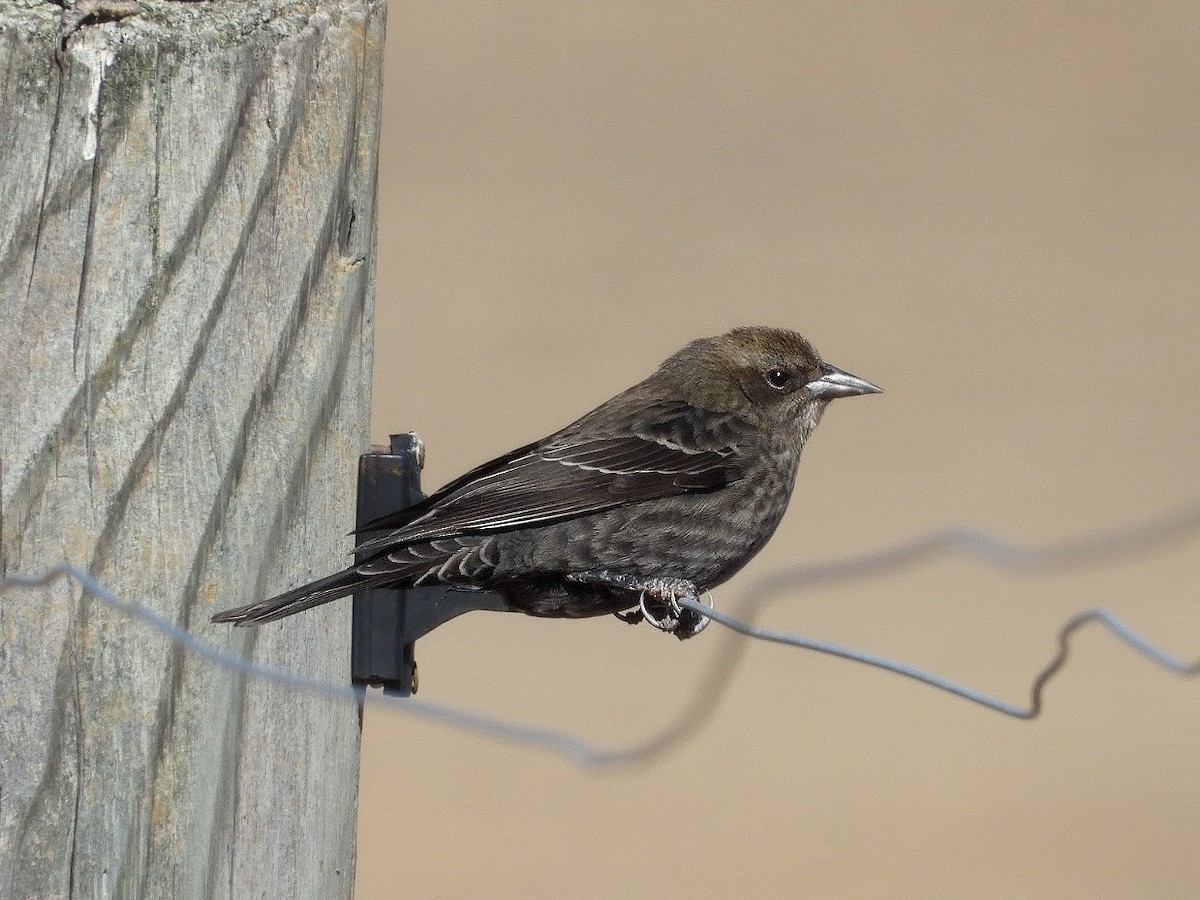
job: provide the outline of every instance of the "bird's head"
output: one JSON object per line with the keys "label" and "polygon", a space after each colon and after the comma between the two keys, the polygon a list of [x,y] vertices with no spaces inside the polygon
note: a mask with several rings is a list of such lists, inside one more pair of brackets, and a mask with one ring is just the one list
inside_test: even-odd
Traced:
{"label": "bird's head", "polygon": [[756,326],[737,328],[721,336],[695,340],[662,364],[657,375],[672,382],[682,399],[699,408],[735,413],[805,439],[815,426],[828,402],[836,398],[883,392],[878,386],[823,361],[813,346],[798,333],[784,329]]}

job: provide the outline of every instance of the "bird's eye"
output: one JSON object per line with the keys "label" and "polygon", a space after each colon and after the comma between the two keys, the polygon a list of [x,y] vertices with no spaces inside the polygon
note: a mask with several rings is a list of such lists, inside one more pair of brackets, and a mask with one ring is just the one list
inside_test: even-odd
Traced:
{"label": "bird's eye", "polygon": [[765,371],[765,378],[769,385],[777,389],[781,390],[787,387],[790,383],[792,379],[792,373],[785,369],[776,367]]}

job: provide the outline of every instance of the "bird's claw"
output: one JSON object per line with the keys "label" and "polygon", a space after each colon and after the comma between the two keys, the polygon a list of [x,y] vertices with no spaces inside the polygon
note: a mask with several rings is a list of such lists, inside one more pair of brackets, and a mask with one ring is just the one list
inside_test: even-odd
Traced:
{"label": "bird's claw", "polygon": [[688,582],[675,583],[675,579],[660,579],[658,583],[649,585],[640,594],[638,611],[646,621],[659,630],[672,634],[681,640],[696,636],[708,626],[710,619],[679,603],[681,597],[696,599],[695,587]]}
{"label": "bird's claw", "polygon": [[659,630],[673,634],[681,640],[695,636],[707,627],[710,619],[679,603],[680,598],[697,598],[696,587],[691,581],[675,578],[648,578],[605,570],[571,573],[567,579],[580,583],[601,585],[639,593],[638,607],[614,614],[626,623],[635,624],[646,621]]}

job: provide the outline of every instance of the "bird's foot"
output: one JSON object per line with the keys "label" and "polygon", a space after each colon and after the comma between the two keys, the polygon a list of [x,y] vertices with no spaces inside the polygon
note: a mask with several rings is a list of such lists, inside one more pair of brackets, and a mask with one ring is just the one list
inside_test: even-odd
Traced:
{"label": "bird's foot", "polygon": [[599,585],[634,592],[639,595],[638,607],[617,616],[632,625],[644,620],[660,630],[673,634],[681,640],[696,636],[710,623],[707,617],[679,604],[679,598],[697,599],[697,588],[691,581],[675,578],[649,578],[604,570],[593,570],[567,575],[568,579],[583,584]]}
{"label": "bird's foot", "polygon": [[115,21],[144,12],[144,7],[136,0],[60,0],[64,8],[56,38],[56,58],[60,66],[64,65],[68,40],[84,24],[89,21]]}

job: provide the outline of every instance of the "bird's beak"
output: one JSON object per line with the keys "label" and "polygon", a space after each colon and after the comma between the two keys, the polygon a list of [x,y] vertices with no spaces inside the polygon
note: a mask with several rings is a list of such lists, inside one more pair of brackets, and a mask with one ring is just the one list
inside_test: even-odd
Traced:
{"label": "bird's beak", "polygon": [[861,378],[827,363],[822,363],[822,376],[809,382],[805,386],[814,397],[825,400],[830,400],[835,398],[876,393],[882,393],[883,389]]}

